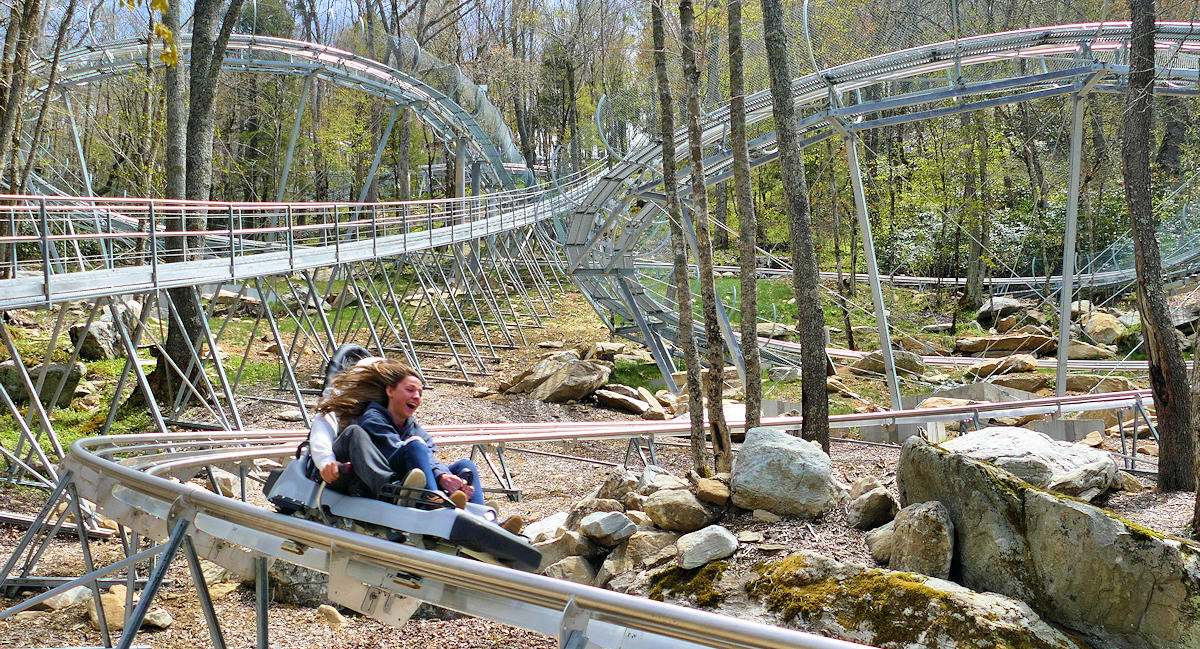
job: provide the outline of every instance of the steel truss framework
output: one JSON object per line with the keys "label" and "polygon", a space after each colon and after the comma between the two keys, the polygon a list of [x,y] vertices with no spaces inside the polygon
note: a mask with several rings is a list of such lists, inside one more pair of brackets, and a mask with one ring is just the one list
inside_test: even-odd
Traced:
{"label": "steel truss framework", "polygon": [[[463,162],[468,157],[485,162],[489,178],[502,187],[513,187],[514,179],[506,164],[523,166],[525,161],[514,157],[511,144],[503,151],[473,115],[448,96],[416,75],[401,71],[380,62],[329,46],[297,40],[257,35],[235,34],[230,36],[222,70],[302,76],[304,81],[286,154],[279,189],[279,200],[286,186],[303,112],[313,83],[316,79],[369,94],[391,102],[388,121],[378,144],[374,160],[364,185],[369,185],[379,166],[383,150],[400,109],[408,108],[442,140],[452,147],[459,162],[459,184],[461,190]],[[146,68],[148,45],[142,37],[76,48],[61,54],[55,86],[75,127],[74,110],[70,100],[71,89],[108,78],[127,75]],[[181,64],[186,64],[191,54],[191,34],[182,34],[177,39]],[[80,156],[79,161],[87,193],[91,195],[91,182],[76,129],[73,133]],[[45,76],[48,63],[43,61],[30,72]]]}
{"label": "steel truss framework", "polygon": [[[798,121],[804,147],[838,136],[844,140],[857,217],[893,408],[899,406],[900,398],[858,156],[859,134],[868,129],[1053,96],[1071,97],[1071,168],[1063,274],[1049,280],[1060,288],[1060,310],[1069,309],[1073,286],[1081,280],[1091,285],[1126,284],[1132,279],[1132,269],[1090,273],[1076,278],[1074,264],[1082,140],[1083,99],[1091,92],[1122,92],[1127,71],[1128,22],[1110,22],[1043,27],[965,38],[904,50],[830,68],[792,81],[793,98],[803,117]],[[576,208],[566,242],[570,272],[614,331],[642,341],[653,350],[665,374],[678,326],[671,279],[659,251],[666,236],[659,164],[661,144],[652,141],[622,157]],[[1200,73],[1200,25],[1164,21],[1158,24],[1156,93],[1196,97]],[[702,116],[702,143],[718,151],[703,162],[708,186],[730,179],[731,153],[721,145],[729,133],[727,104]],[[771,119],[771,93],[764,91],[746,97],[747,126]],[[772,161],[778,156],[773,132],[749,143],[752,168]],[[726,313],[720,311],[724,341],[706,341],[698,330],[699,344],[724,344],[726,353],[743,372],[739,346]],[[1172,259],[1177,273],[1192,272],[1200,256],[1200,247],[1190,246]],[[1063,395],[1069,346],[1064,338],[1059,346],[1058,389]],[[763,350],[767,362],[787,362],[789,351],[770,346]],[[682,127],[674,135],[680,156],[687,157],[686,133]],[[1044,277],[1005,279],[1012,284],[1033,285],[1047,281]],[[637,135],[608,132],[608,141],[638,141]],[[687,181],[680,183],[686,213]],[[597,124],[617,123],[598,115]]]}

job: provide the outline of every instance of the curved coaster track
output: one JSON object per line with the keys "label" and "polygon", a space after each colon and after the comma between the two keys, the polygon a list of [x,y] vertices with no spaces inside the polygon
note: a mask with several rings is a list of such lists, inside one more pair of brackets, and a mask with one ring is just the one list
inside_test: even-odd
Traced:
{"label": "curved coaster track", "polygon": [[[453,199],[386,203],[234,203],[54,196],[3,196],[5,279],[0,279],[0,309],[9,320],[23,321],[22,309],[48,310],[55,321],[43,358],[51,358],[59,335],[68,326],[109,320],[126,358],[103,432],[107,433],[130,380],[143,393],[158,431],[187,426],[200,432],[100,436],[77,441],[66,454],[56,438],[50,415],[67,380],[46,364],[29,370],[7,326],[0,330],[22,390],[36,396],[25,413],[2,383],[0,397],[21,430],[14,449],[0,447],[10,476],[52,489],[47,504],[0,573],[0,585],[12,589],[40,582],[33,576],[41,553],[70,513],[91,525],[98,510],[137,533],[165,541],[106,568],[92,569],[85,525],[77,528],[89,573],[0,613],[6,617],[76,584],[89,584],[98,603],[98,578],[155,555],[160,561],[118,645],[130,646],[167,564],[182,549],[199,583],[198,556],[259,579],[259,646],[266,646],[266,564],[280,560],[331,574],[333,600],[387,622],[404,623],[414,599],[558,636],[563,646],[852,647],[846,643],[424,551],[278,514],[244,503],[246,485],[266,460],[286,458],[305,432],[245,430],[238,400],[255,399],[296,406],[306,426],[312,388],[297,374],[305,350],[325,358],[349,336],[362,334],[379,353],[400,354],[429,380],[469,382],[486,371],[498,349],[523,342],[523,331],[551,315],[553,286],[566,271],[615,331],[645,342],[665,369],[677,321],[657,250],[665,236],[660,205],[659,147],[641,133],[627,132],[609,141],[642,141],[612,166],[592,166],[553,183]],[[1128,23],[1096,23],[1021,30],[925,46],[837,66],[792,82],[808,145],[833,136],[845,139],[852,173],[858,175],[856,139],[864,129],[1054,95],[1070,96],[1078,126],[1081,100],[1090,92],[1118,92],[1124,81]],[[505,150],[445,93],[386,66],[326,47],[279,39],[235,38],[227,68],[319,76],[411,106],[463,154],[486,163],[498,185],[507,186]],[[873,251],[866,246],[894,410],[831,417],[834,429],[886,426],[1110,409],[1145,415],[1149,393],[1137,391],[916,411],[901,409]],[[650,422],[637,431],[608,424],[534,424],[517,434],[500,425],[432,427],[442,443],[494,449],[502,463],[504,445],[575,439],[626,439],[641,457],[654,461],[654,439],[687,435],[686,422]],[[137,358],[139,347],[162,348],[165,323],[178,318],[166,289],[187,288],[209,296],[209,322],[177,374],[199,377],[160,407]],[[264,331],[278,355],[278,397],[244,394],[239,380],[252,347],[247,344],[237,371],[234,350],[221,348],[234,312],[254,316],[251,342]],[[1200,35],[1190,24],[1162,23],[1159,32],[1159,92],[1195,94]],[[60,86],[122,73],[144,46],[133,41],[71,53]],[[242,477],[241,499],[210,494],[187,481],[215,466],[227,466]],[[704,141],[713,145],[725,137],[726,108],[706,114]],[[761,92],[748,99],[749,120],[757,124],[770,116],[770,97]],[[754,166],[774,159],[773,135],[752,144]],[[727,155],[705,160],[710,185],[727,175]],[[859,222],[869,245],[868,218],[860,182],[854,183]],[[214,646],[224,646],[210,603],[201,595]],[[787,363],[796,349],[771,342],[770,360]],[[181,230],[171,224],[188,217],[205,219],[203,230]],[[1062,303],[1068,306],[1075,273],[1060,275]],[[185,420],[192,401],[201,403],[208,421]],[[737,341],[726,321],[724,345],[736,361]],[[782,416],[763,423],[791,427],[799,420]],[[1128,281],[1094,273],[1089,281]]]}

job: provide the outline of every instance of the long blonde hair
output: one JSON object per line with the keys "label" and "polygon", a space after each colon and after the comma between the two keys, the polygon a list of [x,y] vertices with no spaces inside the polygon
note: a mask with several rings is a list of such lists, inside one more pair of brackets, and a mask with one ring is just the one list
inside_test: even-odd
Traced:
{"label": "long blonde hair", "polygon": [[353,367],[336,376],[332,384],[332,395],[319,404],[315,410],[319,413],[334,413],[344,427],[364,412],[369,402],[374,401],[386,405],[388,401],[386,389],[409,377],[420,377],[413,369],[398,361],[387,359],[381,359],[372,363]]}

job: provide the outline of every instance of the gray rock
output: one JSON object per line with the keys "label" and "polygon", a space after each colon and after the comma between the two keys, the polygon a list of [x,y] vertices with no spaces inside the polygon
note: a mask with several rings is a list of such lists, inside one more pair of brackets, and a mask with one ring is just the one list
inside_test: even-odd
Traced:
{"label": "gray rock", "polygon": [[88,361],[118,358],[118,345],[112,322],[108,320],[96,319],[89,326],[85,323],[78,323],[69,327],[68,334],[75,348],[79,350],[79,359]]}
{"label": "gray rock", "polygon": [[603,546],[610,547],[616,546],[630,537],[636,532],[636,525],[622,512],[595,512],[585,517],[581,523],[580,532]]}
{"label": "gray rock", "polygon": [[644,510],[659,528],[670,531],[691,532],[708,525],[715,517],[714,513],[700,501],[691,492],[684,489],[670,489],[657,491],[648,497],[645,503]]}
{"label": "gray rock", "polygon": [[930,501],[907,506],[897,514],[893,525],[889,565],[892,569],[918,573],[942,579],[948,579],[954,550],[954,526],[945,507],[940,502]]}
{"label": "gray rock", "polygon": [[514,377],[512,384],[504,390],[512,394],[528,393],[540,385],[557,371],[568,363],[578,361],[580,357],[573,351],[567,350],[555,354],[540,361],[528,370]]}
{"label": "gray rock", "polygon": [[[269,582],[273,599],[280,602],[294,604],[305,607],[313,608],[327,602],[328,576],[323,573],[282,561],[271,561],[268,570]],[[252,586],[254,582],[252,578],[243,582]]]}
{"label": "gray rock", "polygon": [[705,565],[712,561],[730,556],[738,549],[738,539],[725,527],[718,525],[712,525],[680,537],[676,543],[679,552],[678,557],[680,566],[685,569],[690,569]]}
{"label": "gray rock", "polygon": [[903,447],[896,477],[904,503],[938,500],[946,506],[955,525],[956,545],[955,580],[972,588],[1006,594],[1031,603],[1041,615],[1078,633],[1096,645],[1121,649],[1194,647],[1200,645],[1200,546],[1184,540],[1157,534],[1128,524],[1087,503],[1035,489],[1000,468],[962,455],[945,452],[912,436]]}
{"label": "gray rock", "polygon": [[[843,563],[814,553],[800,553],[764,567],[760,577],[749,584],[747,591],[773,611],[783,608],[796,616],[785,623],[794,628],[872,646],[901,648],[992,649],[999,647],[1018,647],[1034,649],[1083,649],[1082,645],[1042,620],[1026,603],[994,593],[975,592],[954,583],[929,577]],[[742,614],[751,617],[752,610]]]}
{"label": "gray rock", "polygon": [[[29,376],[34,385],[37,385],[38,376],[45,367],[45,379],[39,392],[39,400],[46,406],[57,390],[65,375],[65,382],[55,405],[59,408],[65,408],[69,406],[74,396],[76,388],[87,368],[80,361],[73,364],[59,362],[28,369]],[[0,363],[0,382],[15,403],[29,403],[30,399],[28,391],[20,376],[18,368],[12,359]]]}
{"label": "gray rock", "polygon": [[893,546],[895,521],[894,520],[869,532],[865,535],[865,539],[873,559],[882,564],[887,565],[890,560]]}
{"label": "gray rock", "polygon": [[802,372],[800,367],[780,366],[776,366],[768,369],[768,378],[772,381],[784,383],[799,382],[802,378]]}
{"label": "gray rock", "polygon": [[549,566],[542,572],[547,576],[583,584],[590,585],[596,580],[596,571],[587,560],[578,556],[571,556]]}
{"label": "gray rock", "polygon": [[577,401],[591,394],[606,383],[613,369],[609,366],[601,362],[580,360],[566,363],[558,368],[529,393],[531,398],[549,402]]}
{"label": "gray rock", "polygon": [[945,333],[950,331],[953,327],[952,323],[936,323],[934,324],[926,325],[921,328],[921,331],[927,333]]}
{"label": "gray rock", "polygon": [[625,495],[635,490],[639,483],[639,476],[623,467],[617,467],[608,474],[596,494],[597,498],[620,501]]}
{"label": "gray rock", "polygon": [[644,496],[649,496],[659,490],[686,489],[691,486],[687,481],[655,465],[650,465],[645,467],[636,489],[637,494]]}
{"label": "gray rock", "polygon": [[995,464],[1011,472],[1021,479],[1033,485],[1089,500],[1113,487],[1117,479],[1117,466],[1108,453],[1079,444],[1054,441],[1046,434],[1019,427],[988,427],[958,437],[941,444],[943,449]]}
{"label": "gray rock", "polygon": [[572,530],[577,530],[585,517],[595,512],[624,512],[624,506],[615,500],[590,497],[580,501],[569,511],[563,527]]}
{"label": "gray rock", "polygon": [[859,496],[851,501],[847,508],[847,516],[849,524],[857,529],[864,530],[869,530],[891,521],[895,517],[898,507],[892,496],[885,488],[879,487]]}
{"label": "gray rock", "polygon": [[603,386],[603,389],[635,399],[639,399],[640,397],[639,391],[635,388],[622,384],[609,383]]}
{"label": "gray rock", "polygon": [[610,408],[639,415],[643,414],[650,408],[650,404],[638,398],[632,397],[605,389],[600,389],[595,391],[594,395],[598,404]]}
{"label": "gray rock", "polygon": [[731,481],[732,503],[743,509],[763,509],[779,514],[812,517],[820,516],[837,503],[840,491],[832,480],[830,458],[817,446],[779,430],[765,427],[750,429],[735,461]]}
{"label": "gray rock", "polygon": [[[918,354],[904,350],[892,350],[893,360],[897,372],[919,376],[927,372],[927,367],[923,360]],[[864,375],[880,375],[884,373],[885,369],[882,351],[873,351],[854,362],[850,367],[851,371]]]}
{"label": "gray rock", "polygon": [[868,475],[854,482],[849,491],[848,496],[851,501],[864,494],[879,488],[885,488],[885,485],[880,481],[878,477],[872,475]]}
{"label": "gray rock", "polygon": [[578,532],[566,531],[564,533],[550,540],[533,544],[542,554],[541,570],[572,556],[581,556],[588,557],[595,556],[598,552],[598,548],[588,539]]}
{"label": "gray rock", "polygon": [[981,324],[988,325],[1003,317],[1020,312],[1026,309],[1026,303],[1019,299],[1004,297],[991,297],[986,300],[976,314],[975,320]]}
{"label": "gray rock", "polygon": [[532,542],[536,543],[557,537],[565,526],[568,516],[568,512],[559,512],[538,521],[527,524],[522,532]]}
{"label": "gray rock", "polygon": [[81,604],[92,598],[92,592],[90,587],[81,585],[72,588],[51,597],[43,601],[40,605],[52,610],[57,610]]}

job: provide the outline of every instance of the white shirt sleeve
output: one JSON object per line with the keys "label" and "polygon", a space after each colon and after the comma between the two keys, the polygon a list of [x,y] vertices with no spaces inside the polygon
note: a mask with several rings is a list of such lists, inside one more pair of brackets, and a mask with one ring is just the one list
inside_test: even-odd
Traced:
{"label": "white shirt sleeve", "polygon": [[333,442],[338,430],[338,421],[336,415],[332,413],[323,413],[314,419],[309,436],[309,451],[314,465],[319,469],[336,460],[333,450]]}

